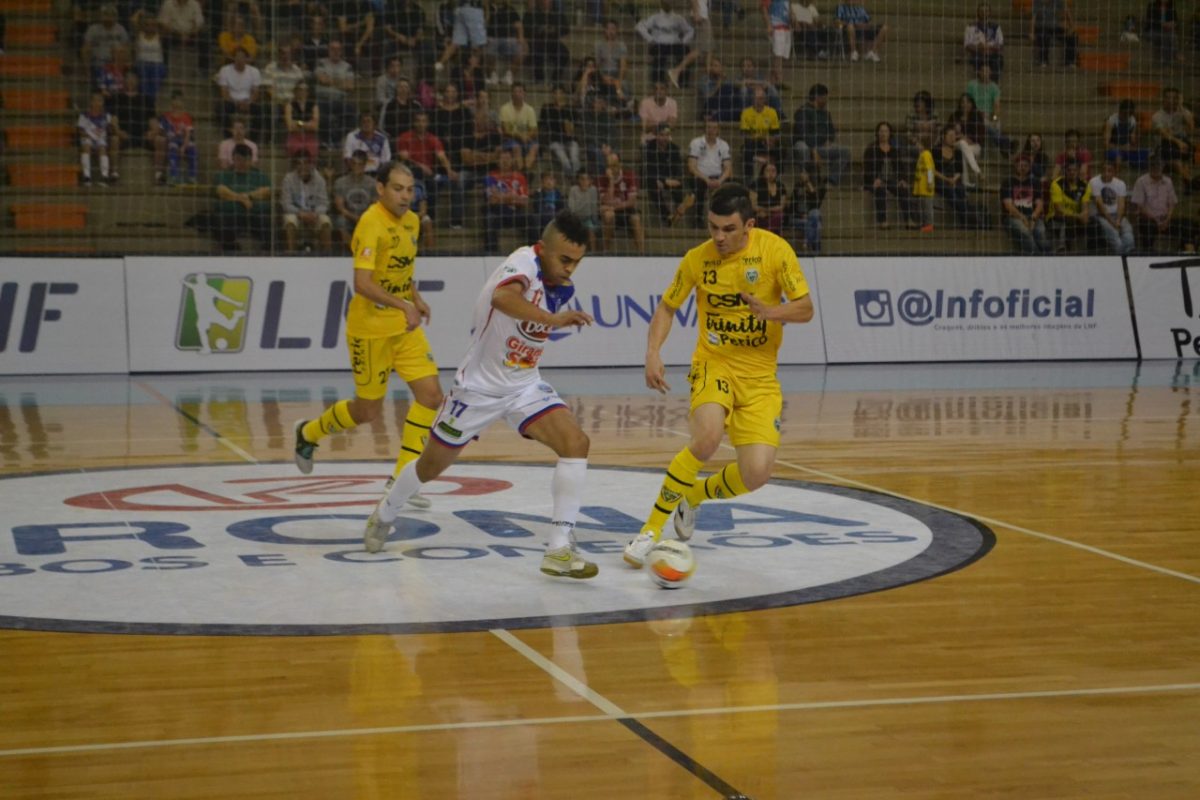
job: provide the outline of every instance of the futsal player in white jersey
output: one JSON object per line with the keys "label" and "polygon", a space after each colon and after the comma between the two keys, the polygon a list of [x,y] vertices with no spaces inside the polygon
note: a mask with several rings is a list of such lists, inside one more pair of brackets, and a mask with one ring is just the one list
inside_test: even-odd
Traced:
{"label": "futsal player in white jersey", "polygon": [[363,541],[368,552],[381,551],[405,502],[454,463],[462,449],[491,423],[502,418],[524,436],[548,446],[558,457],[551,485],[552,501],[551,529],[540,571],[555,577],[592,578],[599,568],[579,555],[573,536],[586,475],[589,439],[553,387],[542,379],[537,366],[552,329],[592,324],[591,315],[565,307],[575,290],[571,278],[585,254],[589,233],[581,218],[564,210],[546,226],[538,243],[515,250],[487,280],[474,306],[471,344],[457,371],[453,388],[445,397],[431,429],[427,445],[418,459],[404,467],[367,522]]}

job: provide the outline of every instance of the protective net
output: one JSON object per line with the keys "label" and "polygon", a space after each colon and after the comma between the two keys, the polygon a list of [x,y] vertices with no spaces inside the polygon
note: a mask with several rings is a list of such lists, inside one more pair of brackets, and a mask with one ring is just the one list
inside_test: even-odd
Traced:
{"label": "protective net", "polygon": [[[1132,200],[1136,181],[1160,154],[1179,200],[1174,220],[1195,218],[1192,100],[1200,27],[1195,4],[1021,0],[988,6],[947,0],[876,0],[863,4],[769,0],[534,0],[511,2],[384,0],[124,0],[0,0],[3,16],[2,97],[5,253],[173,254],[342,252],[357,215],[374,197],[373,169],[388,157],[403,157],[416,173],[427,254],[502,252],[533,235],[558,208],[572,207],[592,220],[599,252],[679,254],[702,238],[704,196],[723,181],[738,180],[754,189],[759,223],[783,234],[803,253],[980,254],[1114,249],[1097,223],[1072,217],[1069,203],[1086,203],[1067,171],[1085,185],[1112,155]],[[1141,249],[1185,250],[1195,230],[1184,223]],[[1050,217],[1043,237],[1012,213]],[[1051,182],[1062,173],[1068,182],[1060,205]]]}

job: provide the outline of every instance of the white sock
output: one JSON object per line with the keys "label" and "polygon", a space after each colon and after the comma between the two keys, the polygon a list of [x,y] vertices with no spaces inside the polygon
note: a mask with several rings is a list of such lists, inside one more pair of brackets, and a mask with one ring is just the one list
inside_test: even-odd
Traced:
{"label": "white sock", "polygon": [[552,490],[553,506],[551,527],[548,540],[548,550],[559,549],[570,545],[570,536],[574,529],[580,508],[582,491],[586,477],[587,459],[569,458],[560,458],[557,462],[552,481]]}
{"label": "white sock", "polygon": [[378,518],[385,523],[391,523],[398,515],[400,510],[411,496],[417,493],[423,484],[419,479],[416,472],[416,460],[406,465],[396,477],[390,490],[378,507],[377,512]]}
{"label": "white sock", "polygon": [[99,157],[101,177],[108,177],[109,173],[109,155],[103,154]]}
{"label": "white sock", "polygon": [[90,179],[91,175],[91,161],[89,153],[82,153],[80,157],[81,166],[82,170],[82,174],[85,179]]}

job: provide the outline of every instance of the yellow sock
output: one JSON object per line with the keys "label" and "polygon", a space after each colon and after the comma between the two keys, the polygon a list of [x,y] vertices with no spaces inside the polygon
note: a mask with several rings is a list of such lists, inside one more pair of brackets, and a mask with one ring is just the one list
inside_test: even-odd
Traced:
{"label": "yellow sock", "polygon": [[357,423],[351,416],[349,410],[349,400],[339,400],[328,408],[317,418],[308,421],[301,430],[302,435],[307,442],[315,443],[330,434],[356,427]]}
{"label": "yellow sock", "polygon": [[737,462],[733,462],[725,466],[721,471],[710,476],[702,481],[696,481],[685,495],[690,505],[695,508],[707,499],[714,499],[729,498],[744,494],[749,491],[743,482]]}
{"label": "yellow sock", "polygon": [[703,466],[703,462],[699,460],[685,446],[674,458],[669,466],[661,487],[660,492],[649,517],[644,525],[642,530],[653,530],[657,536],[661,536],[664,525],[686,492],[693,487],[698,473]]}
{"label": "yellow sock", "polygon": [[410,407],[403,426],[401,448],[393,475],[398,476],[403,467],[420,456],[428,439],[430,429],[437,413],[435,409],[426,407],[414,401]]}

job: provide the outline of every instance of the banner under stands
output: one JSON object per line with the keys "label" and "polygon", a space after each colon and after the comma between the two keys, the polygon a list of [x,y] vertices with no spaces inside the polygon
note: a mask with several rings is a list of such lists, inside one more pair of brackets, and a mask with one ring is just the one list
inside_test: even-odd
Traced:
{"label": "banner under stands", "polygon": [[828,362],[833,363],[1137,358],[1137,352],[1121,260],[1115,257],[1038,259],[1018,258],[927,257],[923,258],[820,258],[817,264]]}
{"label": "banner under stands", "polygon": [[1144,359],[1169,358],[1200,358],[1200,257],[1193,254],[1189,256],[1128,257],[1127,261],[1141,354]]}
{"label": "banner under stands", "polygon": [[126,306],[122,259],[28,259],[4,258],[0,267],[0,374],[128,373],[129,369],[126,330]]}

